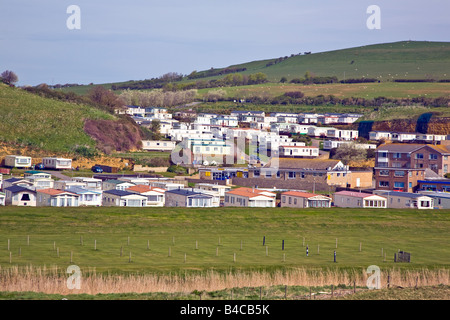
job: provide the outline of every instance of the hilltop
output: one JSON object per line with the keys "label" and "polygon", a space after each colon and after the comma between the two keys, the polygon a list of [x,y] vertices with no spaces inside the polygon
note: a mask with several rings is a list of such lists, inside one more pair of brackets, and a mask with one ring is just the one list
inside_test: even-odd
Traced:
{"label": "hilltop", "polygon": [[400,41],[402,42],[387,43],[323,52],[290,56],[277,63],[275,59],[236,65],[231,67],[248,69],[244,72],[253,72],[257,71],[264,72],[268,77],[270,81],[278,82],[283,75],[289,80],[302,76],[308,71],[318,76],[335,76],[340,80],[352,78],[375,78],[385,81],[400,79],[432,78],[436,80],[449,79],[450,75],[446,70],[450,70],[450,42],[410,41]]}
{"label": "hilltop", "polygon": [[[196,71],[182,77],[181,82],[207,81],[221,78],[230,73],[239,73],[243,75],[248,75],[261,72],[266,75],[269,82],[279,82],[281,78],[285,77],[287,81],[304,76],[307,71],[312,75],[322,77],[336,77],[340,80],[355,78],[373,78],[383,82],[401,79],[423,79],[446,80],[450,79],[450,73],[446,73],[450,68],[450,42],[408,41],[369,45],[323,52],[311,53],[307,52],[290,54],[286,56],[242,63],[222,68],[211,68],[210,70]],[[82,85],[61,89],[81,94],[86,93],[93,85]],[[135,84],[141,80],[101,84],[107,89]]]}

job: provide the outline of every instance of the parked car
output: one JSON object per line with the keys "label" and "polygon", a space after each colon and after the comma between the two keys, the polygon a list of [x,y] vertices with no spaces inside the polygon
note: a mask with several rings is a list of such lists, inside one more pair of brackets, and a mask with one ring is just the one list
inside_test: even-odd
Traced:
{"label": "parked car", "polygon": [[45,166],[41,163],[39,163],[35,165],[35,169],[41,170],[45,169]]}
{"label": "parked car", "polygon": [[98,166],[94,166],[90,169],[94,172],[97,173],[102,173],[103,171],[104,170],[100,167]]}

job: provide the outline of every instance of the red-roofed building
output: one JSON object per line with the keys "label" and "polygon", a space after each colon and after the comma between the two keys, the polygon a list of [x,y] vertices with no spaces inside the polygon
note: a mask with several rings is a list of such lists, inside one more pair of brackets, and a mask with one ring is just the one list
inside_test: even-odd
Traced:
{"label": "red-roofed building", "polygon": [[79,207],[79,195],[75,193],[67,191],[50,188],[46,189],[42,189],[36,190],[36,206],[68,207]]}
{"label": "red-roofed building", "polygon": [[307,208],[312,207],[331,207],[332,198],[325,196],[311,193],[296,191],[288,191],[281,194],[281,207]]}
{"label": "red-roofed building", "polygon": [[165,200],[165,192],[166,190],[161,188],[149,186],[147,185],[137,185],[131,187],[125,190],[132,193],[139,194],[143,196],[147,197],[147,206],[164,206]]}

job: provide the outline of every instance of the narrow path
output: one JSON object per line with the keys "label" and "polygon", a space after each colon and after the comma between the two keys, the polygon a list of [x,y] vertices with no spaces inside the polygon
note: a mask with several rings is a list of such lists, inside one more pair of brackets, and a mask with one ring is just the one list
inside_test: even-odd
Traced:
{"label": "narrow path", "polygon": [[57,178],[61,180],[72,180],[72,177],[67,176],[56,170],[55,171],[49,170],[40,170],[40,171],[48,173]]}

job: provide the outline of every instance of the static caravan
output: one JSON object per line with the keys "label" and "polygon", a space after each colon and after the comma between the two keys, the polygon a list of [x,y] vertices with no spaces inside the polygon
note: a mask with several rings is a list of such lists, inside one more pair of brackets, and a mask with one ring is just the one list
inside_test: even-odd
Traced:
{"label": "static caravan", "polygon": [[11,155],[7,155],[4,160],[5,162],[5,166],[13,168],[28,168],[32,166],[32,158],[27,156]]}
{"label": "static caravan", "polygon": [[384,197],[379,195],[361,192],[345,191],[339,191],[334,194],[334,204],[336,207],[351,208],[386,208],[387,199]]}
{"label": "static caravan", "polygon": [[51,157],[46,157],[42,159],[42,163],[46,169],[65,170],[69,169],[68,170],[72,169],[72,159],[61,158]]}

